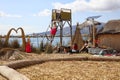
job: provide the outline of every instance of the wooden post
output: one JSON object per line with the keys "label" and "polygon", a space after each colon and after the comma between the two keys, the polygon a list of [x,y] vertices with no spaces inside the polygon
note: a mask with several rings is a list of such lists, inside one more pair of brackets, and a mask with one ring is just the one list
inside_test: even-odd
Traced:
{"label": "wooden post", "polygon": [[93,40],[92,38],[93,42],[93,47],[95,47],[95,25],[93,25],[93,32],[92,30],[93,34],[92,36]]}
{"label": "wooden post", "polygon": [[96,37],[95,37],[97,32],[96,25],[94,25],[93,28],[93,47],[96,47]]}
{"label": "wooden post", "polygon": [[[71,46],[73,44],[72,39],[72,21],[69,21],[68,23],[70,27],[70,32],[71,42]],[[69,24],[69,22],[70,22],[70,23]]]}
{"label": "wooden post", "polygon": [[60,46],[62,46],[62,42],[63,32],[63,26],[61,21],[60,24]]}

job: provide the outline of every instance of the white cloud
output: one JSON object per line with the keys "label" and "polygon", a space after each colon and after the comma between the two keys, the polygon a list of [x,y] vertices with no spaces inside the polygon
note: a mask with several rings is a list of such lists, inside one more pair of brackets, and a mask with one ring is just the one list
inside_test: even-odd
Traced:
{"label": "white cloud", "polygon": [[47,9],[44,9],[44,10],[38,13],[33,15],[34,16],[49,16],[51,13],[51,11]]}
{"label": "white cloud", "polygon": [[120,1],[120,0],[88,0],[90,1],[86,0],[75,0],[75,1],[70,3],[64,4],[58,2],[51,4],[53,5],[55,9],[66,8],[72,9],[73,12],[80,11],[107,11],[120,10],[120,3],[119,5]]}
{"label": "white cloud", "polygon": [[56,3],[51,4],[53,5],[55,9],[65,8],[72,9],[73,12],[86,10],[87,6],[87,2],[84,1],[86,0],[76,0],[73,2],[65,4],[59,3],[58,2]]}
{"label": "white cloud", "polygon": [[18,15],[14,15],[8,14],[2,11],[0,11],[0,17],[8,17],[17,18],[21,18],[23,16]]}
{"label": "white cloud", "polygon": [[119,5],[120,1],[120,0],[91,0],[89,4],[89,5],[91,9],[91,10],[102,11],[109,11],[120,10],[120,3]]}
{"label": "white cloud", "polygon": [[[12,28],[15,28],[16,30],[21,26],[8,25],[2,25],[1,23],[0,27],[0,31],[1,29],[0,34],[1,35],[7,35],[8,31]],[[37,28],[33,28],[36,26],[24,25],[22,27],[24,31],[25,35],[35,32],[39,32],[40,30]],[[20,30],[16,31],[19,33],[17,33],[14,31],[12,31],[10,35],[21,35],[21,31]]]}

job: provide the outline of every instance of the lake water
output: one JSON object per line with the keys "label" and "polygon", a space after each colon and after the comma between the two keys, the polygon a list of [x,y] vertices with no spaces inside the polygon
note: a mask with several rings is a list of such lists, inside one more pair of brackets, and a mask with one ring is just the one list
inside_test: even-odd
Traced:
{"label": "lake water", "polygon": [[[35,47],[39,47],[42,40],[44,42],[42,43],[50,42],[45,38],[43,39],[42,37],[39,37],[35,38],[30,38],[31,44],[31,45]],[[63,37],[63,45],[68,45],[69,41],[70,43],[71,38],[69,37]],[[52,45],[58,45],[56,44],[60,43],[60,37],[55,37],[53,43],[52,41]],[[17,39],[21,45],[22,43],[22,38],[10,38],[9,41],[10,42]]]}

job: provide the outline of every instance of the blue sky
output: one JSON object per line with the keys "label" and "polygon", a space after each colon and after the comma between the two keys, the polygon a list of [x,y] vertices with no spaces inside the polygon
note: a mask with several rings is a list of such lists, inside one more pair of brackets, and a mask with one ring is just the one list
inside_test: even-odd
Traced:
{"label": "blue sky", "polygon": [[[101,15],[101,17],[97,19],[97,21],[104,22],[106,22],[110,20],[116,19],[120,19],[120,0],[0,0],[0,35],[6,35],[10,28],[16,28],[21,27],[24,29],[25,33],[26,34],[33,33],[37,33],[46,31],[47,28],[51,21],[51,13],[52,9],[56,9],[67,8],[72,10],[72,23],[74,26],[77,22],[81,23],[84,22],[86,18],[90,16],[94,16]],[[14,34],[14,33],[15,32],[11,33]]]}

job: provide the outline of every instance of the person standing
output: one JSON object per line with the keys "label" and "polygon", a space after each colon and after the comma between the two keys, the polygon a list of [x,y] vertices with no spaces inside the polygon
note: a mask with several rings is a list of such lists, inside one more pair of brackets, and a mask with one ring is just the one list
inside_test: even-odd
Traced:
{"label": "person standing", "polygon": [[74,43],[71,48],[70,54],[71,53],[78,53],[79,52],[77,43]]}
{"label": "person standing", "polygon": [[31,50],[30,38],[30,37],[27,38],[26,47],[25,51],[28,53],[29,53],[33,50]]}

